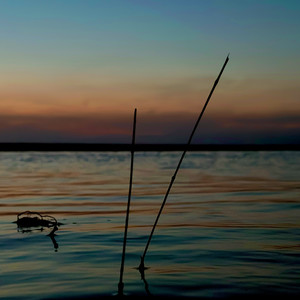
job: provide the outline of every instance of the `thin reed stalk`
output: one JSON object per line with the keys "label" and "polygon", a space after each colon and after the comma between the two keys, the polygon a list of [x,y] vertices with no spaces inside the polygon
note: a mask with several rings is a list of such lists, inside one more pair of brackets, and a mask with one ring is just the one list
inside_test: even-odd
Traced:
{"label": "thin reed stalk", "polygon": [[180,168],[182,162],[186,153],[191,142],[195,132],[202,117],[210,99],[219,81],[227,63],[228,63],[229,59],[229,55],[228,55],[216,80],[215,81],[213,86],[206,101],[202,110],[197,120],[191,133],[188,141],[180,159],[176,169],[173,176],[172,177],[166,193],[159,211],[153,226],[150,234],[144,251],[142,256],[141,257],[141,261],[139,267],[140,270],[144,269],[144,260],[154,232],[159,219],[171,189],[174,182],[177,174]]}
{"label": "thin reed stalk", "polygon": [[124,286],[123,281],[124,266],[125,262],[125,255],[126,249],[127,237],[129,218],[130,206],[131,198],[132,186],[133,174],[134,154],[135,137],[136,127],[136,119],[137,109],[135,109],[134,112],[133,130],[132,137],[131,157],[130,174],[129,188],[128,197],[127,207],[126,214],[125,225],[123,243],[123,247],[121,264],[120,271],[120,277],[118,287],[118,293],[119,295],[123,295],[123,290]]}

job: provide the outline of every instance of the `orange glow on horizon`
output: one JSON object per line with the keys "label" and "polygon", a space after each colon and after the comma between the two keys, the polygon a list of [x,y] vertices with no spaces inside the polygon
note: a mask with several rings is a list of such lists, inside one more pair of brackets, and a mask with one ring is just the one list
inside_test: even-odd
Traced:
{"label": "orange glow on horizon", "polygon": [[[193,112],[201,110],[210,90],[213,80],[206,78],[193,78],[188,80],[183,78],[181,82],[177,79],[159,82],[159,78],[150,84],[142,81],[129,84],[111,81],[94,83],[87,86],[78,82],[73,83],[52,81],[51,83],[43,82],[24,82],[19,85],[17,81],[14,86],[2,82],[0,86],[0,109],[2,115],[39,116],[69,116],[108,115],[116,115],[130,112],[135,107],[144,112],[162,113],[173,112]],[[227,114],[242,115],[246,113],[255,115],[260,114],[294,113],[298,108],[298,102],[300,90],[297,83],[260,80],[230,80],[225,77],[216,90],[209,105],[209,113],[215,114],[226,112]]]}

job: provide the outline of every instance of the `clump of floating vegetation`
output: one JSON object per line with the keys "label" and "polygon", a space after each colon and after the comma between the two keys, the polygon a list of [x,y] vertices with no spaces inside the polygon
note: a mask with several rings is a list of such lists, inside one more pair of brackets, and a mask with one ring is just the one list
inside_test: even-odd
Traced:
{"label": "clump of floating vegetation", "polygon": [[58,226],[62,225],[62,223],[59,223],[53,216],[47,215],[43,215],[37,212],[27,211],[20,213],[17,216],[17,221],[13,222],[17,224],[18,228],[22,228],[21,229],[25,228],[40,227],[41,231],[44,228],[56,228],[56,231]]}

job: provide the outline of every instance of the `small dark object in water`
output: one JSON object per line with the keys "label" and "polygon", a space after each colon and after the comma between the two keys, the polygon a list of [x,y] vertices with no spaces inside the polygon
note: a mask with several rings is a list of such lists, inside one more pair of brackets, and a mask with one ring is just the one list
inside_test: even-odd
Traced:
{"label": "small dark object in water", "polygon": [[58,245],[55,238],[56,234],[54,233],[58,230],[58,226],[63,225],[63,223],[59,223],[54,217],[47,215],[41,215],[41,214],[37,212],[26,211],[17,215],[17,219],[18,220],[13,223],[17,223],[18,228],[18,232],[19,230],[23,233],[28,232],[32,232],[38,230],[43,231],[46,226],[46,228],[50,228],[52,229],[50,233],[48,235],[52,241],[55,251],[56,253],[59,246]]}
{"label": "small dark object in water", "polygon": [[45,227],[49,228],[57,226],[62,225],[62,223],[58,223],[56,219],[54,217],[47,215],[41,215],[41,214],[37,212],[26,211],[19,214],[18,213],[16,224],[17,222],[18,227],[22,228],[35,227]]}

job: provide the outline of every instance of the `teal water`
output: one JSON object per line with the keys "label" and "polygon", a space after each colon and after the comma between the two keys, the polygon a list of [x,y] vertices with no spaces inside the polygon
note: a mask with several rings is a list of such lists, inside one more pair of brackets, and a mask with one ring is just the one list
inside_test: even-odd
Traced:
{"label": "teal water", "polygon": [[[300,152],[278,152],[195,152],[187,153],[172,189],[145,259],[146,270],[144,281],[136,268],[139,264],[149,233],[181,154],[176,152],[142,152],[135,155],[132,197],[124,275],[124,291],[125,295],[219,298],[241,295],[300,295]],[[130,154],[122,152],[52,153],[25,152],[11,153],[0,153],[0,299],[34,299],[111,296],[117,295],[120,268],[129,178]],[[53,215],[62,224],[56,234],[57,249],[48,235],[49,230],[24,232],[16,227],[17,214],[27,210]]]}

